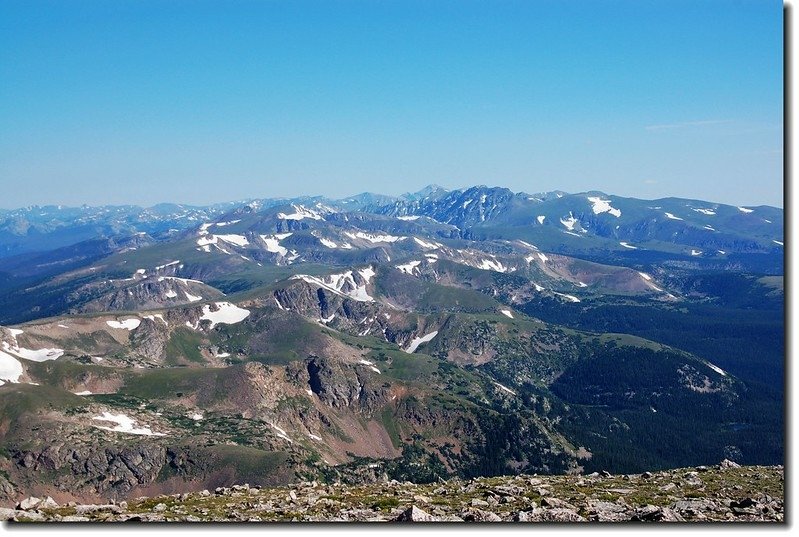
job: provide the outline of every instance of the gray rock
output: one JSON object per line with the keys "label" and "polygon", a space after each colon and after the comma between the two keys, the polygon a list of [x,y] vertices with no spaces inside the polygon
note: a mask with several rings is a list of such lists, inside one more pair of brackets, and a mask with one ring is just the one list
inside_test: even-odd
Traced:
{"label": "gray rock", "polygon": [[514,516],[513,521],[516,522],[529,522],[530,520],[529,516],[528,516],[527,512],[523,511],[518,511]]}
{"label": "gray rock", "polygon": [[486,511],[479,509],[470,509],[470,510],[463,514],[462,518],[466,521],[477,522],[501,522],[502,520],[497,514],[490,511]]}
{"label": "gray rock", "polygon": [[20,511],[18,515],[11,520],[18,521],[32,521],[37,522],[46,520],[46,517],[42,514],[36,511]]}
{"label": "gray rock", "polygon": [[478,498],[473,498],[469,504],[473,507],[488,507],[489,503],[488,502]]}
{"label": "gray rock", "polygon": [[674,506],[674,510],[681,513],[692,514],[696,514],[701,512],[716,511],[719,509],[718,505],[711,500],[703,499],[694,499],[690,500],[681,500],[676,502]]}
{"label": "gray rock", "polygon": [[82,515],[108,511],[112,513],[118,513],[122,512],[122,508],[120,506],[111,504],[87,504],[85,505],[76,505],[75,510],[77,515]]}
{"label": "gray rock", "polygon": [[576,511],[578,509],[570,503],[560,499],[553,497],[546,497],[541,500],[541,505],[545,507],[554,508],[562,508]]}
{"label": "gray rock", "polygon": [[63,516],[60,520],[60,522],[87,522],[91,520],[90,518],[82,516],[72,515],[66,515],[68,516]]}
{"label": "gray rock", "polygon": [[16,517],[16,516],[24,514],[24,511],[13,509],[0,507],[0,521],[5,521],[10,520]]}
{"label": "gray rock", "polygon": [[59,505],[52,497],[48,496],[37,506],[37,509],[54,509],[59,507]]}
{"label": "gray rock", "polygon": [[616,522],[629,520],[633,516],[629,512],[629,506],[623,503],[613,503],[605,501],[589,500],[588,504],[589,520],[605,522]]}
{"label": "gray rock", "polygon": [[39,498],[31,496],[24,499],[20,501],[17,505],[17,509],[25,511],[34,509],[38,507],[38,506],[43,500]]}
{"label": "gray rock", "polygon": [[440,520],[414,505],[404,511],[394,519],[394,522],[434,522]]}
{"label": "gray rock", "polygon": [[575,510],[563,508],[549,508],[551,509],[538,508],[531,513],[531,518],[533,521],[550,522],[587,522],[586,518],[578,514]]}
{"label": "gray rock", "polygon": [[740,468],[739,464],[735,462],[725,458],[719,465],[720,470],[721,469],[736,468]]}
{"label": "gray rock", "polygon": [[651,505],[646,505],[646,506],[636,509],[632,519],[634,521],[646,521],[669,522],[682,522],[686,520],[683,517],[668,507],[662,507]]}

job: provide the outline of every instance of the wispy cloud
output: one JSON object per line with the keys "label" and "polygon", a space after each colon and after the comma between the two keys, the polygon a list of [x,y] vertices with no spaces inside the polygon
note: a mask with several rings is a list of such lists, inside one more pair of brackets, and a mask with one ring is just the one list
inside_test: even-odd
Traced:
{"label": "wispy cloud", "polygon": [[689,121],[676,123],[666,124],[650,125],[645,127],[646,130],[654,131],[661,130],[677,129],[722,124],[730,123],[734,120],[724,119],[726,120],[707,120]]}

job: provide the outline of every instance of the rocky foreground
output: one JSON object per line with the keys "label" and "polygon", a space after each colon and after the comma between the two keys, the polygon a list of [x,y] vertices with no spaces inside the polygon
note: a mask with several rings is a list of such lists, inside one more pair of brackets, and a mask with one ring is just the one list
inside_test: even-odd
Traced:
{"label": "rocky foreground", "polygon": [[13,509],[0,507],[0,519],[22,522],[277,522],[345,522],[512,522],[682,522],[705,521],[745,522],[784,522],[784,467],[742,467],[725,460],[720,465],[629,475],[594,474],[575,476],[513,476],[478,478],[466,481],[457,479],[424,485],[393,481],[363,485],[325,484],[304,481],[287,487],[259,488],[244,484],[192,493],[144,498],[102,505],[59,504],[51,498],[25,498]]}

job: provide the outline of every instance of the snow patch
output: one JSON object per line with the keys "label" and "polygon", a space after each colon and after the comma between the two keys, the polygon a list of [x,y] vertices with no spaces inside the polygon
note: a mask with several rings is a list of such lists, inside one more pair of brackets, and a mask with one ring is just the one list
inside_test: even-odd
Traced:
{"label": "snow patch", "polygon": [[250,315],[250,311],[239,307],[229,302],[216,302],[217,310],[211,312],[211,306],[207,305],[203,306],[203,314],[200,319],[212,321],[210,328],[214,328],[215,324],[235,324],[240,322]]}
{"label": "snow patch", "polygon": [[109,327],[117,329],[133,330],[137,328],[140,324],[141,320],[137,318],[133,318],[120,321],[106,321],[106,323]]}
{"label": "snow patch", "polygon": [[726,372],[717,366],[708,362],[706,362],[706,364],[709,368],[723,376],[727,376]]}
{"label": "snow patch", "polygon": [[691,256],[698,256],[702,254],[702,251],[698,250],[692,249],[690,253]]}
{"label": "snow patch", "polygon": [[522,240],[517,240],[517,242],[530,249],[536,251],[540,249],[536,246]]}
{"label": "snow patch", "polygon": [[494,385],[500,389],[515,396],[517,395],[516,392],[497,382],[493,382]]}
{"label": "snow patch", "polygon": [[290,214],[282,213],[278,213],[277,218],[285,220],[301,220],[307,218],[315,220],[323,220],[323,217],[317,212],[311,209],[309,209],[301,205],[295,205],[291,204],[295,212]]}
{"label": "snow patch", "polygon": [[332,249],[336,249],[338,248],[338,244],[331,240],[324,238],[318,238],[318,239],[322,245],[328,248]]}
{"label": "snow patch", "polygon": [[421,344],[429,342],[437,336],[438,331],[434,331],[424,336],[415,338],[414,338],[406,349],[404,349],[406,353],[414,353]]}
{"label": "snow patch", "polygon": [[595,214],[600,214],[605,212],[609,213],[617,218],[621,216],[621,211],[617,209],[610,206],[611,200],[603,200],[599,197],[589,197],[587,198],[592,204],[592,209]]}
{"label": "snow patch", "polygon": [[619,243],[622,246],[629,249],[637,249],[637,247],[629,244],[629,243],[623,241]]}
{"label": "snow patch", "polygon": [[717,214],[714,210],[705,208],[692,208],[693,211],[697,212],[702,214],[712,216]]}
{"label": "snow patch", "polygon": [[357,283],[352,270],[344,273],[328,275],[322,278],[301,274],[290,277],[292,279],[300,279],[314,285],[324,288],[342,296],[346,296],[358,301],[367,302],[373,302],[374,298],[369,295],[366,289],[366,286],[375,274],[371,266],[356,272],[364,282],[361,284]]}
{"label": "snow patch", "polygon": [[167,298],[173,298],[177,297],[177,293],[171,289],[167,291],[164,296]]}
{"label": "snow patch", "polygon": [[391,243],[407,239],[409,237],[403,236],[397,236],[385,234],[383,235],[377,235],[365,233],[361,231],[355,232],[357,233],[344,232],[344,234],[352,239],[362,239],[374,243]]}
{"label": "snow patch", "polygon": [[774,240],[771,241],[779,245],[780,246],[784,246],[784,243],[780,241]]}
{"label": "snow patch", "polygon": [[480,261],[480,263],[475,267],[484,270],[490,270],[503,273],[508,271],[508,268],[506,267],[500,262],[494,259],[484,259]]}
{"label": "snow patch", "polygon": [[165,264],[163,265],[156,266],[155,269],[157,271],[165,268],[171,266],[176,265],[180,263],[180,260],[176,260]]}
{"label": "snow patch", "polygon": [[264,235],[260,235],[260,237],[264,242],[266,246],[267,251],[273,253],[277,253],[281,256],[285,257],[288,251],[285,247],[282,247],[279,243],[279,239],[275,236]]}
{"label": "snow patch", "polygon": [[572,302],[577,303],[581,302],[580,299],[572,295],[565,294],[556,292],[553,291],[554,294],[565,298],[569,301]]}
{"label": "snow patch", "polygon": [[156,314],[152,315],[147,315],[143,317],[145,318],[154,321],[158,319],[164,323],[164,324],[168,324],[167,322],[164,318],[162,314]]}
{"label": "snow patch", "polygon": [[366,365],[370,367],[370,369],[379,374],[381,374],[380,370],[376,367],[372,364],[374,363],[364,359],[360,359],[362,360],[359,360],[359,364],[361,364]]}
{"label": "snow patch", "polygon": [[86,390],[87,391],[73,392],[76,395],[83,396],[92,395],[93,392]]}
{"label": "snow patch", "polygon": [[219,222],[214,224],[215,226],[222,227],[235,224],[241,221],[240,219],[236,219],[238,220],[234,220],[226,222]]}
{"label": "snow patch", "polygon": [[678,217],[673,214],[668,212],[664,212],[664,213],[668,219],[677,220],[683,220],[682,218]]}
{"label": "snow patch", "polygon": [[737,207],[739,211],[746,214],[751,213],[755,210],[751,209],[750,209],[742,207]]}
{"label": "snow patch", "polygon": [[539,224],[543,225],[546,218],[546,216],[542,215],[540,215],[536,218]]}
{"label": "snow patch", "polygon": [[563,218],[560,219],[560,223],[564,226],[570,231],[574,231],[574,226],[578,223],[578,219],[574,218],[571,211],[569,213],[569,217],[565,219]]}
{"label": "snow patch", "polygon": [[163,436],[166,434],[154,432],[148,427],[135,427],[136,420],[124,414],[112,414],[106,411],[100,416],[96,416],[91,419],[96,420],[117,423],[115,427],[95,426],[97,428],[109,431],[140,435],[153,436]]}
{"label": "snow patch", "polygon": [[276,424],[272,423],[271,426],[277,433],[277,437],[278,436],[290,442],[290,443],[294,443],[293,442],[288,436],[284,430]]}
{"label": "snow patch", "polygon": [[10,355],[0,351],[0,385],[4,384],[5,382],[18,383],[20,378],[24,371],[22,365],[17,359]]}
{"label": "snow patch", "polygon": [[442,245],[437,243],[424,241],[416,237],[413,237],[413,240],[419,245],[423,248],[430,249],[438,249]]}
{"label": "snow patch", "polygon": [[195,302],[200,301],[204,298],[201,296],[196,296],[189,293],[188,291],[184,291],[184,293],[190,302]]}
{"label": "snow patch", "polygon": [[503,309],[504,310],[500,310],[500,313],[512,319],[514,318],[511,311]]}
{"label": "snow patch", "polygon": [[412,221],[416,220],[420,218],[420,216],[400,216],[396,219],[407,221]]}
{"label": "snow patch", "polygon": [[407,264],[401,265],[397,265],[396,268],[406,274],[410,275],[414,275],[414,271],[418,271],[417,267],[421,264],[421,261],[412,261]]}
{"label": "snow patch", "polygon": [[234,245],[242,247],[249,245],[248,239],[242,235],[234,234],[227,234],[225,235],[215,235],[217,238]]}

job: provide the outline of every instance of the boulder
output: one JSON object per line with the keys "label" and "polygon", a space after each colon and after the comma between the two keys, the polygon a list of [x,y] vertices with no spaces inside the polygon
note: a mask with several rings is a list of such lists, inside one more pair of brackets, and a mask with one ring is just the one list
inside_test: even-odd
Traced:
{"label": "boulder", "polygon": [[394,519],[394,522],[435,522],[440,520],[414,505],[404,511]]}

